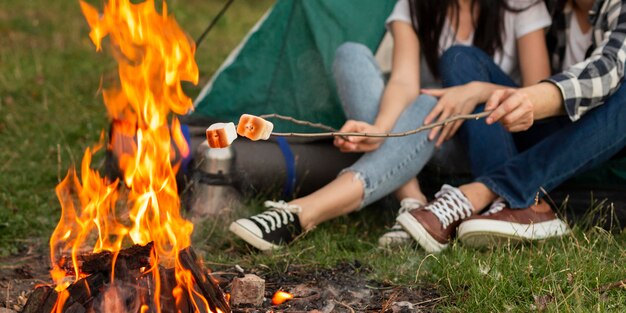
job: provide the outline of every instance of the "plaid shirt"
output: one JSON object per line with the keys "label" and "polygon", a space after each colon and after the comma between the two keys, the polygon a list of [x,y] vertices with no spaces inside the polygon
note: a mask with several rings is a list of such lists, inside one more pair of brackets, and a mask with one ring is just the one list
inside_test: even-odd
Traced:
{"label": "plaid shirt", "polygon": [[619,88],[623,81],[626,61],[626,0],[596,0],[590,15],[590,21],[593,27],[592,44],[585,60],[565,70],[561,69],[565,53],[566,35],[569,28],[569,19],[564,11],[565,1],[546,0],[548,6],[553,15],[553,23],[547,34],[547,42],[551,57],[553,73],[558,73],[545,80],[554,84],[560,89],[566,111],[572,121],[576,121],[588,111],[600,105]]}

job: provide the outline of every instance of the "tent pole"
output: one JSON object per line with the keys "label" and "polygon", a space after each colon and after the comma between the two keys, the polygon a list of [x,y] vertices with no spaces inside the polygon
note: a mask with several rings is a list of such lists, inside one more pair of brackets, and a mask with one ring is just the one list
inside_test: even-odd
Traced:
{"label": "tent pole", "polygon": [[228,0],[224,5],[218,14],[212,19],[210,23],[200,36],[196,39],[196,48],[198,47],[200,43],[204,40],[205,37],[215,25],[217,22],[223,15],[234,1],[235,0]]}

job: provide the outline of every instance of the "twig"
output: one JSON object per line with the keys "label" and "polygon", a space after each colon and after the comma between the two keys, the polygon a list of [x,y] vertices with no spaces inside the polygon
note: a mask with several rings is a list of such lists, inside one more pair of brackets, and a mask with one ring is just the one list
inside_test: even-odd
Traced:
{"label": "twig", "polygon": [[[356,137],[375,137],[379,138],[382,137],[386,138],[391,137],[402,137],[407,136],[448,124],[460,120],[467,120],[484,118],[489,115],[493,111],[487,111],[479,113],[466,115],[456,115],[442,121],[420,127],[406,132],[390,133],[375,133],[353,132],[342,132],[332,131],[321,133],[293,133],[295,132],[283,133],[273,132],[272,135],[282,137],[304,137],[308,138],[331,137],[340,136],[345,137],[349,136]],[[308,122],[296,120],[293,122],[299,124],[301,123],[299,122],[306,123],[301,125],[317,125],[318,129],[321,124],[316,124]],[[284,117],[286,120],[294,118]],[[321,126],[328,127],[325,124]]]}
{"label": "twig", "polygon": [[603,293],[613,289],[622,288],[626,288],[626,279],[612,283],[604,285],[595,289],[597,291]]}
{"label": "twig", "polygon": [[295,124],[307,126],[320,129],[325,130],[329,132],[337,132],[338,130],[330,126],[319,123],[315,123],[307,121],[295,119],[295,118],[278,114],[263,114],[265,115],[261,115],[258,117],[265,119],[269,119],[274,118],[286,121],[288,121]]}
{"label": "twig", "polygon": [[336,300],[332,300],[336,303],[350,310],[351,313],[355,313],[354,309],[350,306],[342,302]]}
{"label": "twig", "polygon": [[415,303],[412,304],[416,306],[421,306],[421,305],[433,302],[442,300],[447,298],[450,296],[443,296],[439,297]]}

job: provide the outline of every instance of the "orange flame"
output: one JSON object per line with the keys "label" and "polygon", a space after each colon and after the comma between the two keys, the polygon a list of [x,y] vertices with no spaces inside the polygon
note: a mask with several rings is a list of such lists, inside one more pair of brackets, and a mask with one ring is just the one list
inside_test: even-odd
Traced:
{"label": "orange flame", "polygon": [[[79,269],[77,257],[81,252],[120,251],[125,245],[154,243],[151,272],[155,281],[154,310],[159,311],[160,283],[157,263],[175,268],[178,286],[173,293],[179,301],[183,290],[196,308],[200,306],[211,312],[204,298],[198,303],[192,275],[179,264],[177,257],[180,250],[190,245],[193,225],[180,215],[180,204],[175,177],[179,164],[171,164],[178,150],[184,157],[190,153],[176,118],[170,118],[171,113],[184,114],[192,109],[192,100],[183,93],[181,82],[186,81],[198,84],[198,69],[194,59],[195,46],[169,14],[164,2],[161,14],[156,10],[154,0],[134,4],[129,0],[109,0],[102,14],[85,2],[79,2],[91,30],[89,35],[99,52],[102,48],[102,40],[108,36],[118,64],[119,85],[102,91],[108,115],[118,122],[122,132],[136,136],[136,142],[119,157],[119,166],[123,173],[123,182],[109,180],[90,168],[92,156],[100,147],[85,150],[79,177],[73,168],[55,190],[63,209],[60,220],[50,239],[51,260],[54,267],[51,274],[57,285],[56,290],[61,293],[67,287],[66,274],[59,263],[59,255],[71,253],[74,268]],[[59,312],[63,305],[62,296],[56,307]],[[141,304],[141,311],[149,310],[145,304]],[[74,281],[82,276],[77,270]]]}
{"label": "orange flame", "polygon": [[287,301],[288,300],[293,299],[293,295],[289,293],[282,291],[277,291],[274,295],[272,299],[272,304],[275,305],[279,305]]}

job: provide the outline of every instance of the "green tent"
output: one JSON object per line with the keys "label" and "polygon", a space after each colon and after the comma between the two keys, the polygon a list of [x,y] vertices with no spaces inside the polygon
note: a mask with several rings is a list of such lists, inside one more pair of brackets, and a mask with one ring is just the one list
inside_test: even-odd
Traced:
{"label": "green tent", "polygon": [[[384,22],[395,4],[396,0],[278,0],[275,4],[256,25],[240,45],[228,58],[196,99],[195,108],[191,118],[209,119],[237,122],[242,113],[256,114],[276,113],[325,124],[339,128],[345,120],[332,78],[331,69],[336,48],[345,41],[361,42],[375,52],[385,33]],[[626,188],[626,159],[624,156],[599,168],[584,174],[572,181],[577,185],[590,184],[596,186]],[[275,123],[277,131],[311,131],[303,127],[279,121]]]}
{"label": "green tent", "polygon": [[[336,92],[331,70],[336,48],[342,43],[348,41],[359,42],[375,50],[385,34],[384,22],[395,4],[396,0],[278,0],[274,6],[255,26],[238,49],[233,52],[196,100],[194,115],[217,118],[221,120],[237,122],[241,113],[257,114],[276,113],[321,123],[339,128],[345,120]],[[282,131],[294,131],[305,129],[286,123],[276,122],[276,129]]]}

